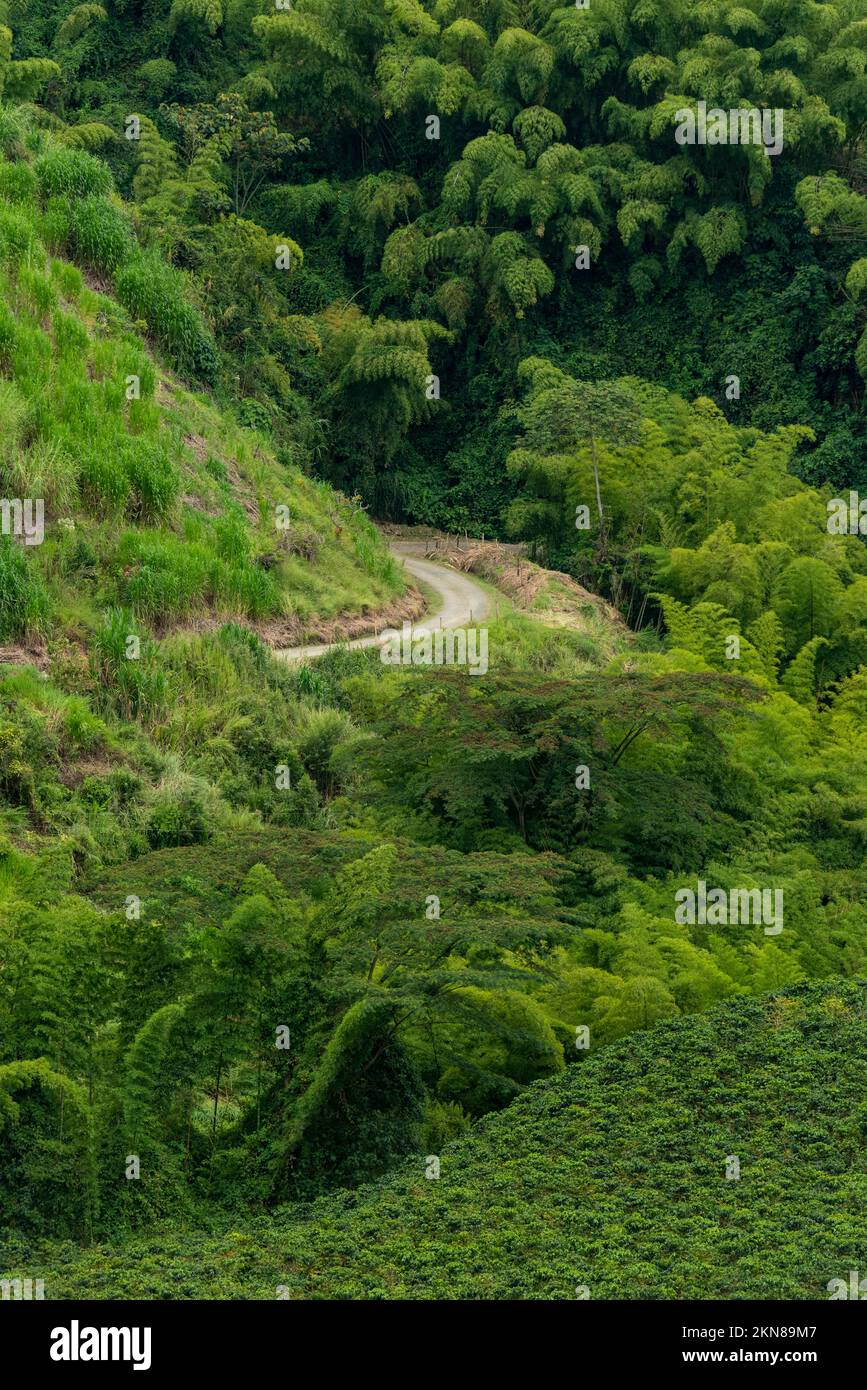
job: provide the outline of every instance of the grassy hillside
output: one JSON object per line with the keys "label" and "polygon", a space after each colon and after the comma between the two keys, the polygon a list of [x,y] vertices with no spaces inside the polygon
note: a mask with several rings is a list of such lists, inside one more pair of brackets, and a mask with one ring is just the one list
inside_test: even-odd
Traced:
{"label": "grassy hillside", "polygon": [[[645,1299],[828,1298],[827,1284],[867,1261],[864,1091],[867,1084],[867,984],[797,986],[765,999],[733,1002],[708,1014],[657,1026],[526,1090],[504,1114],[489,1117],[442,1151],[439,1179],[425,1179],[426,1156],[421,1153],[379,1184],[275,1213],[273,1222],[244,1225],[218,1235],[165,1232],[131,1242],[118,1250],[22,1242],[7,1246],[3,1261],[8,1270],[41,1275],[52,1298],[275,1298],[281,1285],[292,1298]],[[726,1179],[726,1161],[740,1159],[740,1178]]]}
{"label": "grassy hillside", "polygon": [[[853,259],[867,224],[863,144],[867,123],[867,0],[782,4],[765,0],[594,0],[588,8],[447,0],[230,0],[18,2],[8,27],[0,0],[0,516],[0,629],[0,1269],[45,1279],[48,1294],[325,1298],[826,1297],[828,1281],[864,1264],[864,982],[867,977],[867,504],[848,491],[864,477],[867,261]],[[273,648],[350,636],[415,615],[419,603],[369,516],[462,536],[447,558],[488,590],[484,670],[418,650],[398,668],[339,644],[310,665],[275,660]],[[699,103],[769,107],[785,116],[784,149],[679,144],[678,113]]]}
{"label": "grassy hillside", "polygon": [[45,540],[25,550],[0,540],[0,642],[90,641],[110,609],[125,610],[127,631],[166,629],[204,620],[238,618],[284,643],[316,631],[327,620],[382,608],[404,590],[400,572],[361,509],[275,454],[265,439],[181,384],[165,358],[200,376],[209,350],[209,330],[189,299],[183,278],[154,256],[139,252],[128,212],[113,192],[107,166],[83,150],[65,147],[6,112],[0,126],[0,148],[13,155],[0,161],[0,471],[4,497],[44,501]]}

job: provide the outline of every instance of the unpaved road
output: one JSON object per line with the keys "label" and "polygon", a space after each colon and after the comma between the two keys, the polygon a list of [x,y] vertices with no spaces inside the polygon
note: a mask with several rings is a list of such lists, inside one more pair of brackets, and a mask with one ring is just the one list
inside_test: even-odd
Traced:
{"label": "unpaved road", "polygon": [[[437,592],[439,603],[415,625],[431,629],[464,627],[488,615],[490,603],[487,593],[469,576],[424,559],[425,548],[423,543],[415,541],[394,541],[390,547],[392,553],[401,561],[410,574]],[[288,661],[308,660],[319,656],[335,647],[360,648],[379,646],[380,638],[377,634],[344,642],[277,649],[273,655]]]}

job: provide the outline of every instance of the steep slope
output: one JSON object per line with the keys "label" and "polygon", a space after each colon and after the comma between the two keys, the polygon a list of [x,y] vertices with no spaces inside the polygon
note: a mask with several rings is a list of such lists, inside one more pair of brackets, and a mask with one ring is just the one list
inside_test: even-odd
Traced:
{"label": "steep slope", "polygon": [[712,1012],[659,1025],[526,1090],[506,1111],[487,1118],[442,1152],[440,1178],[425,1180],[426,1155],[377,1185],[278,1212],[275,1220],[217,1238],[180,1232],[140,1239],[117,1250],[19,1244],[1,1257],[8,1270],[42,1275],[51,1297],[238,1297],[350,1298],[531,1299],[829,1298],[828,1282],[867,1264],[864,1091],[867,1083],[867,986],[863,982],[797,986],[763,999],[738,1000]]}
{"label": "steep slope", "polygon": [[[0,209],[0,482],[5,503],[0,551],[0,644],[27,641],[31,649],[63,636],[86,643],[109,608],[119,608],[152,631],[230,618],[255,626],[271,641],[283,643],[323,631],[340,635],[340,620],[382,611],[384,620],[418,610],[418,600],[398,602],[406,587],[401,571],[359,506],[304,475],[287,457],[276,458],[264,437],[238,424],[207,397],[187,390],[168,364],[178,363],[192,380],[208,379],[213,345],[208,328],[188,298],[185,280],[153,255],[139,251],[127,210],[113,193],[107,165],[22,124],[0,131]],[[104,292],[114,288],[126,307]]]}
{"label": "steep slope", "polygon": [[[472,624],[486,618],[490,607],[489,596],[480,586],[464,575],[451,573],[422,559],[413,546],[396,542],[391,545],[392,552],[410,575],[424,584],[433,595],[430,610],[421,620],[421,626],[428,628],[455,628]],[[298,661],[320,656],[332,648],[333,644],[284,648],[277,653],[284,659]],[[379,645],[380,637],[377,633],[349,641],[350,648],[363,648]]]}

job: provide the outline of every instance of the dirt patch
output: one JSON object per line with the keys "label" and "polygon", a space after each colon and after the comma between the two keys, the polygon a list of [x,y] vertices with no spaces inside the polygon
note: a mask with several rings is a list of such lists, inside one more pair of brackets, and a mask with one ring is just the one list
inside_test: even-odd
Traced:
{"label": "dirt patch", "polygon": [[211,518],[216,518],[221,514],[218,509],[212,508],[199,497],[193,494],[185,493],[180,496],[180,502]]}
{"label": "dirt patch", "polygon": [[377,634],[387,627],[398,626],[404,621],[417,621],[428,609],[421,592],[410,586],[404,595],[380,609],[372,609],[366,606],[357,612],[339,614],[330,619],[314,617],[303,620],[293,615],[260,621],[253,621],[233,615],[206,615],[192,621],[160,628],[155,634],[160,639],[180,631],[200,633],[214,632],[230,621],[254,633],[272,649],[343,642]]}
{"label": "dirt patch", "polygon": [[45,649],[23,645],[14,644],[10,645],[0,646],[0,664],[25,665],[34,666],[41,672],[47,671],[50,663],[50,659]]}
{"label": "dirt patch", "polygon": [[106,778],[119,767],[126,764],[126,759],[121,758],[109,759],[92,759],[83,759],[76,763],[65,762],[58,771],[57,775],[60,782],[69,789],[73,789],[81,784],[86,777]]}
{"label": "dirt patch", "polygon": [[[234,460],[220,455],[219,460],[225,470],[228,481],[235,496],[247,515],[258,525],[260,518],[260,511],[258,502],[249,484],[242,478]],[[213,452],[206,438],[198,433],[186,433],[183,440],[184,444],[195,457],[200,467],[204,468]],[[199,503],[199,510],[208,510]],[[209,515],[216,515],[220,513],[208,512]]]}
{"label": "dirt patch", "polygon": [[184,443],[196,456],[199,462],[203,465],[205,464],[209,455],[209,451],[207,440],[201,435],[194,433],[189,433],[184,436]]}
{"label": "dirt patch", "polygon": [[339,614],[331,619],[313,619],[303,622],[294,618],[277,620],[273,623],[255,625],[255,630],[268,645],[278,648],[335,643],[379,634],[384,628],[399,626],[404,621],[415,622],[427,612],[427,605],[421,593],[413,587],[409,587],[404,595],[377,611],[364,606],[360,612]]}
{"label": "dirt patch", "polygon": [[78,266],[84,282],[90,290],[104,296],[111,296],[113,292],[113,285],[111,279],[98,273],[87,267]]}
{"label": "dirt patch", "polygon": [[576,627],[591,613],[621,641],[629,641],[632,634],[620,613],[603,599],[587,590],[570,576],[558,571],[548,570],[527,559],[521,547],[468,539],[434,536],[425,542],[425,558],[438,560],[461,572],[472,573],[493,584],[521,611],[530,612],[546,625]]}
{"label": "dirt patch", "polygon": [[259,505],[249,485],[241,476],[234,460],[230,458],[221,458],[232,490],[243,509],[252,520],[258,524],[260,518]]}

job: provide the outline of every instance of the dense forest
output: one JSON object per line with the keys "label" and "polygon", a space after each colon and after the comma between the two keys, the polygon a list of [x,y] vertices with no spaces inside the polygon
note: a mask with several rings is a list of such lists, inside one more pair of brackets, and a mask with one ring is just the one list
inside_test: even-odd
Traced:
{"label": "dense forest", "polygon": [[[4,0],[0,24],[0,1281],[42,1280],[49,1299],[818,1299],[867,1257],[867,865],[867,0],[105,0]],[[442,658],[445,605],[456,594],[470,606],[450,630],[451,653],[483,649],[484,663]],[[407,638],[386,661],[383,630]]]}

